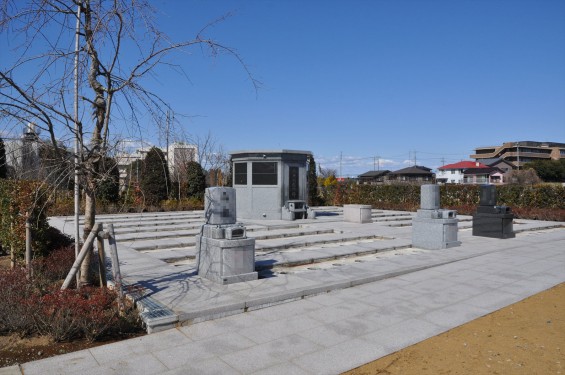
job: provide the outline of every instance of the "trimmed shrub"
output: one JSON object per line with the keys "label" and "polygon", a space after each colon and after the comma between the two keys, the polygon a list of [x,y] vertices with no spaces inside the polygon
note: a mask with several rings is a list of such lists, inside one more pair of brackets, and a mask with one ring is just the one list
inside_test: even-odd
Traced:
{"label": "trimmed shrub", "polygon": [[79,290],[68,289],[64,290],[56,290],[40,298],[40,310],[36,318],[39,331],[52,337],[54,341],[66,341],[77,338],[82,337],[92,341],[108,332],[110,328],[119,321],[119,312],[116,306],[117,295],[114,291],[103,288],[84,287]]}
{"label": "trimmed shrub", "polygon": [[97,201],[99,200],[104,203],[114,203],[118,202],[120,198],[119,183],[119,171],[117,163],[113,158],[106,158],[101,165],[102,175],[97,185],[96,194]]}
{"label": "trimmed shrub", "polygon": [[188,198],[192,198],[203,199],[206,186],[206,177],[204,171],[199,163],[194,161],[188,162],[186,167],[187,179],[187,194]]}
{"label": "trimmed shrub", "polygon": [[[340,183],[326,186],[323,190],[325,201],[334,204],[368,204],[378,209],[416,211],[420,205],[420,185],[357,185]],[[565,186],[553,184],[540,184],[536,185],[505,185],[497,186],[497,204],[510,206],[518,218],[526,218],[563,221],[563,211],[565,211]],[[457,210],[461,214],[471,214],[475,212],[480,199],[480,185],[460,185],[449,184],[440,186],[441,207]]]}
{"label": "trimmed shrub", "polygon": [[55,341],[65,341],[82,338],[92,341],[106,335],[120,335],[141,331],[141,322],[132,302],[125,300],[125,310],[120,311],[117,302],[118,296],[115,291],[104,288],[84,287],[79,290],[68,289],[61,291],[59,287],[74,261],[74,249],[70,247],[53,251],[50,256],[34,260],[34,273],[31,279],[26,278],[26,271],[21,268],[0,270],[0,333],[18,333],[23,336],[35,333],[50,335]]}
{"label": "trimmed shrub", "polygon": [[161,202],[161,207],[166,211],[181,211],[204,210],[204,204],[202,198],[186,198],[179,200],[166,200]]}
{"label": "trimmed shrub", "polygon": [[140,187],[145,199],[145,204],[148,206],[158,205],[161,200],[167,199],[171,185],[167,162],[164,153],[158,148],[152,147],[147,154],[143,162],[143,172],[140,178]]}
{"label": "trimmed shrub", "polygon": [[48,204],[46,189],[40,182],[21,180],[0,180],[0,242],[4,248],[9,246],[15,254],[17,259],[23,260],[25,252],[25,231],[26,219],[30,221],[32,233],[32,242],[33,256],[35,257],[48,254],[51,244],[48,240],[48,224],[46,214],[47,202]]}
{"label": "trimmed shrub", "polygon": [[69,272],[75,260],[74,246],[69,245],[58,249],[51,252],[49,256],[36,259],[34,259],[32,264],[34,284],[39,290],[46,291],[54,283],[59,286],[58,280],[64,280]]}

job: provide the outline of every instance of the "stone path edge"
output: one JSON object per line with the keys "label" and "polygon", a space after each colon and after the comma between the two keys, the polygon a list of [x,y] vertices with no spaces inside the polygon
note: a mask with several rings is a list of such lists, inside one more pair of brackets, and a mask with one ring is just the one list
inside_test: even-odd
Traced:
{"label": "stone path edge", "polygon": [[[151,315],[151,309],[154,303],[151,297],[127,296],[139,303],[145,311],[141,315],[148,333],[154,333],[181,326],[185,326],[237,314],[264,308],[326,293],[399,276],[411,273],[433,268],[483,255],[493,251],[486,251],[468,256],[464,256],[438,263],[433,261],[431,264],[408,267],[391,272],[371,275],[364,275],[321,285],[292,289],[258,297],[251,297],[241,302],[220,304],[214,307],[202,308],[197,308],[192,311],[185,311],[177,313],[170,309],[158,307],[159,311],[168,313],[166,317],[152,319],[146,317]],[[152,301],[143,301],[148,299]]]}

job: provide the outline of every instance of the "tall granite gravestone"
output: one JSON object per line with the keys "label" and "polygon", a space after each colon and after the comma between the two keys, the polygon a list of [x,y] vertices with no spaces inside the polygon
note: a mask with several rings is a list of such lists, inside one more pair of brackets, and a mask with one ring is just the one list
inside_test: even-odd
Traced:
{"label": "tall granite gravestone", "polygon": [[196,236],[196,242],[198,273],[201,276],[222,284],[227,284],[258,279],[258,275],[255,271],[255,239],[246,237],[245,227],[236,223],[236,196],[235,189],[224,187],[206,188],[205,201],[205,213],[206,223],[202,228],[201,234]]}
{"label": "tall granite gravestone", "polygon": [[458,221],[456,211],[440,209],[440,193],[438,185],[421,185],[421,209],[418,210],[416,216],[412,221],[412,246],[420,248],[434,250],[458,246],[462,243],[458,239]]}
{"label": "tall granite gravestone", "polygon": [[514,238],[515,234],[513,230],[513,214],[508,206],[497,206],[496,189],[494,185],[482,185],[480,192],[480,202],[476,212],[473,216],[472,235],[479,236],[503,239],[510,238]]}

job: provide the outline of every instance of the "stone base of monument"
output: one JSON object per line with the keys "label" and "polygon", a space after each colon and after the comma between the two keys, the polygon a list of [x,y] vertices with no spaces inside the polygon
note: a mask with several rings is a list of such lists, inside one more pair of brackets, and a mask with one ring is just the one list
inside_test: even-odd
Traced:
{"label": "stone base of monument", "polygon": [[255,270],[255,239],[251,238],[231,239],[216,239],[198,235],[196,238],[196,243],[198,271],[199,275],[215,282],[223,284],[230,284],[238,282],[249,281],[258,279],[258,274]]}
{"label": "stone base of monument", "polygon": [[478,212],[473,214],[472,235],[486,237],[502,239],[514,238],[515,234],[513,230],[513,221],[514,215],[511,213],[484,213]]}
{"label": "stone base of monument", "polygon": [[434,250],[449,248],[458,246],[462,243],[458,239],[458,220],[456,217],[456,212],[451,210],[418,210],[416,217],[412,221],[412,246],[418,248]]}
{"label": "stone base of monument", "polygon": [[293,221],[299,219],[306,219],[308,216],[308,207],[305,201],[297,200],[289,200],[281,209],[281,220]]}
{"label": "stone base of monument", "polygon": [[359,223],[372,223],[372,206],[370,205],[351,204],[347,204],[343,206],[343,211],[344,221],[348,222]]}

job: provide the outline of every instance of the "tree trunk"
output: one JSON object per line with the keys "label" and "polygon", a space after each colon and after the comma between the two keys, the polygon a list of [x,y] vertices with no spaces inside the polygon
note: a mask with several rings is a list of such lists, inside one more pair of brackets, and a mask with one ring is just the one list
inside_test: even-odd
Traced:
{"label": "tree trunk", "polygon": [[[95,197],[94,190],[91,185],[93,182],[87,181],[87,187],[85,190],[85,211],[83,233],[83,240],[86,240],[94,225],[96,212],[95,205]],[[87,253],[81,265],[80,274],[80,286],[89,285],[93,284],[93,277],[91,267],[91,263],[93,255],[92,247]]]}

